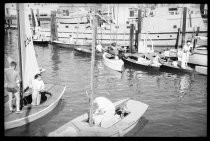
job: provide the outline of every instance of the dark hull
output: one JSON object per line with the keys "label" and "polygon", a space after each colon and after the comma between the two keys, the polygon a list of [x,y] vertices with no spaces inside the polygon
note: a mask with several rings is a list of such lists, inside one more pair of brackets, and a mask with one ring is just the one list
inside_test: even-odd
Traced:
{"label": "dark hull", "polygon": [[[84,50],[81,48],[77,49],[79,48],[74,48],[75,53],[80,54],[85,56],[90,57],[92,53],[91,50]],[[97,57],[102,57],[103,53],[103,52],[98,53],[100,52],[96,52],[95,55]]]}
{"label": "dark hull", "polygon": [[49,43],[49,41],[38,41],[34,40],[33,43],[36,45],[46,45],[46,47]]}

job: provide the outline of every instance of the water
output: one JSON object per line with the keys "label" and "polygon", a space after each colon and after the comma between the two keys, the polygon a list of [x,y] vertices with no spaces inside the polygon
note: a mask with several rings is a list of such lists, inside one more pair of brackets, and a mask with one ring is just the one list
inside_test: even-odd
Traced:
{"label": "water", "polygon": [[[96,91],[95,97],[98,96],[104,96],[115,102],[120,99],[128,97],[132,97],[142,102],[147,103],[149,107],[135,128],[124,136],[153,137],[200,137],[207,136],[207,77],[202,75],[188,74],[184,74],[172,72],[160,71],[156,72],[152,71],[138,69],[126,66],[125,71],[121,73],[111,70],[104,65],[101,58],[97,58],[95,66],[95,79],[94,79]],[[62,99],[54,110],[44,117],[24,126],[5,131],[5,136],[46,136],[49,132],[53,131],[73,119],[83,114],[88,111],[88,99],[85,92],[90,89],[90,68],[91,58],[76,54],[73,50],[58,48],[59,47],[49,45],[48,47],[35,46],[38,64],[47,70],[43,74],[44,83],[51,83],[66,84],[67,88]],[[10,33],[5,32],[5,57],[10,56],[18,61],[17,42],[17,30],[11,30]],[[8,65],[5,61],[5,68]]]}

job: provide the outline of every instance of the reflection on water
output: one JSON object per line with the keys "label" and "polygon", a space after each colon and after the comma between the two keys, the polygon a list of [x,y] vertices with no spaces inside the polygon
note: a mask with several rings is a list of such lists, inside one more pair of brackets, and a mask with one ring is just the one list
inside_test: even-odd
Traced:
{"label": "reflection on water", "polygon": [[[188,137],[207,136],[207,129],[207,77],[201,75],[181,74],[174,72],[157,71],[137,68],[125,65],[125,70],[121,73],[112,70],[104,65],[101,58],[96,58],[95,65],[94,81],[95,83],[95,93],[94,97],[100,96],[104,96],[108,98],[113,102],[125,98],[130,97],[148,104],[150,106],[139,122],[133,130],[125,136],[155,136],[160,137],[164,136],[175,137]],[[89,110],[88,98],[86,95],[86,90],[90,90],[90,75],[91,57],[79,55],[72,50],[57,47],[57,46],[48,45],[47,47],[35,46],[36,53],[38,54],[37,59],[39,65],[47,70],[42,75],[42,76],[45,83],[67,84],[67,88],[63,96],[63,100],[61,102],[62,108],[58,105],[50,114],[26,126],[9,130],[5,132],[5,136],[45,136],[50,132],[58,128],[73,119],[83,114]],[[17,39],[16,31],[12,29],[11,34],[5,34],[5,56],[11,56],[17,59]]]}

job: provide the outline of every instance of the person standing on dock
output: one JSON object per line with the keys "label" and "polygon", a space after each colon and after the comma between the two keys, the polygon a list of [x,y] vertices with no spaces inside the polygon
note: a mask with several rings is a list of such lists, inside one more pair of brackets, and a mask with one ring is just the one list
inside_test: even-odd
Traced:
{"label": "person standing on dock", "polygon": [[189,40],[187,40],[186,46],[185,44],[183,48],[182,59],[182,67],[185,67],[183,68],[187,67],[188,61],[189,61],[190,51],[191,50],[193,46],[191,45],[191,41]]}
{"label": "person standing on dock", "polygon": [[5,78],[6,82],[5,86],[8,92],[9,99],[8,103],[9,101],[9,108],[10,112],[13,112],[13,103],[12,105],[13,96],[15,96],[16,102],[16,113],[22,113],[22,111],[20,111],[20,92],[19,88],[20,86],[19,81],[20,83],[20,77],[19,73],[15,70],[16,68],[16,62],[12,61],[10,63],[10,68],[6,70],[5,74]]}
{"label": "person standing on dock", "polygon": [[45,91],[44,90],[44,86],[45,88],[43,80],[41,78],[41,74],[36,74],[33,81],[32,82],[32,87],[33,91],[32,96],[32,105],[38,105],[40,104],[41,96],[41,92]]}

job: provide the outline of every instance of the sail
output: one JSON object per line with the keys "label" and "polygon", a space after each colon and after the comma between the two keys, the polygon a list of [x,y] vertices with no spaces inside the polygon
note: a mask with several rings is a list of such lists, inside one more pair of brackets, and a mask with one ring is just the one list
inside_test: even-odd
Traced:
{"label": "sail", "polygon": [[40,73],[36,57],[33,43],[32,36],[32,32],[30,28],[29,16],[30,10],[27,6],[29,4],[19,3],[21,4],[17,4],[19,11],[19,28],[21,48],[22,62],[23,83],[23,89],[27,88],[31,83],[35,75],[35,74]]}

